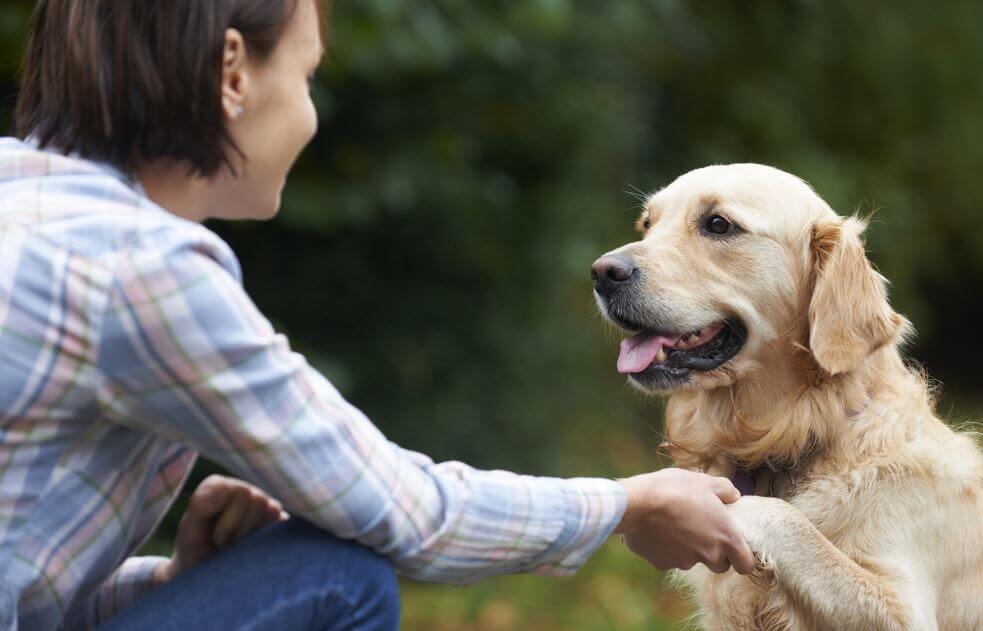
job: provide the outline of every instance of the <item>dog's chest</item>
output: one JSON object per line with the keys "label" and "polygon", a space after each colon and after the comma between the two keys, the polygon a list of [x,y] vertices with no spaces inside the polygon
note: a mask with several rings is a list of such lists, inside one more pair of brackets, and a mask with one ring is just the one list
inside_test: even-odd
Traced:
{"label": "dog's chest", "polygon": [[751,577],[744,577],[732,572],[717,576],[702,568],[684,573],[685,579],[692,584],[702,617],[702,627],[710,631],[787,631],[806,628],[798,618],[795,611],[776,587],[773,576],[767,572],[757,572]]}
{"label": "dog's chest", "polygon": [[[741,576],[732,571],[722,575],[713,574],[700,565],[699,568],[681,574],[687,582],[692,585],[703,619],[703,628],[711,630],[785,631],[811,629],[809,623],[801,617],[794,604],[777,584],[772,573],[766,569],[757,571],[750,577]],[[850,540],[850,510],[832,499],[836,493],[822,485],[809,484],[781,475],[773,480],[758,480],[758,489],[767,488],[795,506],[832,542],[842,549],[854,548],[857,542]]]}

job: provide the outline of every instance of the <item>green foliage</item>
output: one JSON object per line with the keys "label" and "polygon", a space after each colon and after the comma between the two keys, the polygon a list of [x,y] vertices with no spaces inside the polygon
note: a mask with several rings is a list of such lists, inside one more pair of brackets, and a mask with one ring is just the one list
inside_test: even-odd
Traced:
{"label": "green foliage", "polygon": [[273,226],[222,229],[241,249],[254,294],[292,337],[398,440],[442,457],[463,457],[485,466],[517,466],[536,471],[570,471],[558,437],[596,426],[644,432],[658,414],[638,406],[610,370],[615,344],[593,315],[587,269],[596,255],[629,239],[634,202],[625,189],[654,190],[687,169],[713,162],[758,161],[777,165],[804,176],[843,213],[878,211],[869,239],[874,259],[894,282],[896,305],[914,320],[923,337],[913,354],[950,385],[967,390],[974,384],[970,354],[945,344],[951,330],[971,330],[975,299],[958,288],[977,286],[983,273],[983,231],[972,229],[983,188],[975,185],[975,166],[982,163],[983,127],[975,113],[983,83],[972,63],[979,4],[958,1],[928,15],[917,2],[865,8],[854,3],[766,2],[454,2],[405,3],[367,0],[336,5],[329,60],[318,91],[323,131],[296,171],[281,217]]}
{"label": "green foliage", "polygon": [[[978,37],[983,4],[960,0],[943,4],[789,0],[724,1],[454,0],[360,0],[335,3],[328,58],[315,89],[322,131],[296,167],[279,218],[265,225],[215,225],[242,257],[249,292],[293,343],[396,441],[439,458],[459,458],[483,467],[514,467],[530,473],[616,475],[654,467],[660,408],[630,392],[612,370],[617,338],[597,319],[590,294],[589,265],[599,254],[630,239],[637,203],[626,190],[654,190],[689,169],[709,163],[752,161],[772,164],[803,176],[842,213],[878,211],[868,237],[872,256],[894,285],[894,304],[914,321],[921,337],[910,353],[947,385],[942,410],[965,420],[983,410],[977,367],[983,344],[975,332],[983,275],[982,184],[976,174],[983,165],[983,40]],[[606,623],[589,595],[639,569],[605,553],[602,570],[572,585],[530,578],[501,580],[448,601],[449,588],[412,587],[408,592],[408,626],[439,627],[424,603],[435,602],[448,619],[483,628],[508,628],[481,619],[492,608],[507,620],[553,620],[556,628],[653,628],[659,615],[643,612],[640,622]],[[0,5],[0,95],[9,106],[28,2]],[[624,591],[644,598],[638,584]]]}

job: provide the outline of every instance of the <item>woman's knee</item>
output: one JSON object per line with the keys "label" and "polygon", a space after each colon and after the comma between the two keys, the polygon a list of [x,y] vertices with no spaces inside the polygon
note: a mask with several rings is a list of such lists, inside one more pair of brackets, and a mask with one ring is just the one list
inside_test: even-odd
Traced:
{"label": "woman's knee", "polygon": [[398,629],[400,610],[399,584],[390,560],[355,542],[339,539],[303,520],[292,519],[274,527],[274,531],[270,533],[286,547],[284,555],[294,560],[296,571],[310,574],[328,597],[337,597],[340,589],[352,609],[355,628],[370,630]]}
{"label": "woman's knee", "polygon": [[398,581],[391,561],[363,547],[359,561],[362,570],[359,585],[362,591],[359,600],[360,606],[357,614],[358,628],[385,630],[397,630],[399,625],[401,603]]}

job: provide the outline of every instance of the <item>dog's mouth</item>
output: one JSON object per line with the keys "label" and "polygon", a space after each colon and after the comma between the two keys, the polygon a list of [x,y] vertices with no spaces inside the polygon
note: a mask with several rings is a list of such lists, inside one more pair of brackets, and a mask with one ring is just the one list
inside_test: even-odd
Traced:
{"label": "dog's mouth", "polygon": [[[674,384],[688,380],[693,372],[708,372],[718,368],[735,357],[744,345],[747,334],[746,328],[738,319],[726,319],[715,322],[696,331],[681,334],[645,329],[623,340],[621,344],[617,365],[618,370],[643,386],[653,389],[666,389]],[[638,332],[639,327],[625,327]]]}

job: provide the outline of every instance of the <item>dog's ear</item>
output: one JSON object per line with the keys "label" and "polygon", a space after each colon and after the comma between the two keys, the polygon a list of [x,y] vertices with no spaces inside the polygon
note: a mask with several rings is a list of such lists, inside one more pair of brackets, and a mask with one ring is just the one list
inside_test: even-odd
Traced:
{"label": "dog's ear", "polygon": [[831,375],[848,372],[859,366],[871,353],[886,345],[898,342],[909,326],[906,320],[892,310],[887,300],[885,278],[875,271],[866,257],[861,236],[867,223],[855,218],[820,222],[813,227],[812,248],[814,271],[814,285],[809,310],[809,347],[819,366]]}

